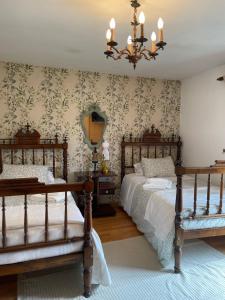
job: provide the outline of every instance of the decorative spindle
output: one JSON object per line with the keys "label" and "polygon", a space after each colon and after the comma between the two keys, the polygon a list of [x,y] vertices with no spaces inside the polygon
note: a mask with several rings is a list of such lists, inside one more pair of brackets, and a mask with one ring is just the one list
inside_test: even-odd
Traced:
{"label": "decorative spindle", "polygon": [[192,216],[194,219],[196,215],[197,203],[197,174],[195,174],[194,190],[194,205],[193,209],[194,209]]}
{"label": "decorative spindle", "polygon": [[207,204],[206,211],[206,215],[209,215],[210,203],[210,191],[211,177],[210,172],[208,175],[207,193]]}
{"label": "decorative spindle", "polygon": [[27,205],[27,195],[24,195],[24,244],[27,245],[28,243],[28,220]]}
{"label": "decorative spindle", "polygon": [[46,193],[45,196],[45,242],[48,242],[48,193]]}
{"label": "decorative spindle", "polygon": [[221,174],[220,187],[220,201],[218,213],[220,214],[222,213],[223,205],[223,196],[224,188],[224,184],[223,177],[224,179],[224,174]]}
{"label": "decorative spindle", "polygon": [[2,200],[2,244],[4,249],[6,246],[6,220],[5,209],[6,211],[5,204],[5,198],[3,195]]}
{"label": "decorative spindle", "polygon": [[64,211],[64,238],[66,241],[68,234],[68,229],[67,231],[68,225],[68,209],[67,207],[68,203],[67,196],[67,192],[65,192],[65,199],[64,206],[65,204]]}
{"label": "decorative spindle", "polygon": [[52,162],[53,170],[53,176],[56,177],[56,159],[55,154],[55,150],[53,147],[52,151],[53,155],[52,154],[53,164]]}

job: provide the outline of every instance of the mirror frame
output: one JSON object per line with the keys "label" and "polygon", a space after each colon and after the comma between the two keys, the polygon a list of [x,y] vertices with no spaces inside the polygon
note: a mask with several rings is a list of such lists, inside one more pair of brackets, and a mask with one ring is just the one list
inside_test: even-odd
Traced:
{"label": "mirror frame", "polygon": [[[94,148],[98,149],[102,143],[103,142],[103,138],[106,128],[106,127],[108,124],[108,118],[105,112],[101,111],[100,107],[96,104],[92,104],[86,109],[88,110],[82,111],[82,112],[80,116],[80,121],[81,125],[84,135],[84,137],[83,142],[88,145],[88,147],[92,150],[94,150]],[[85,128],[83,120],[85,116],[88,116],[94,112],[97,112],[105,121],[105,125],[103,130],[102,137],[98,144],[94,145],[91,144],[91,142],[87,136],[86,128]]]}

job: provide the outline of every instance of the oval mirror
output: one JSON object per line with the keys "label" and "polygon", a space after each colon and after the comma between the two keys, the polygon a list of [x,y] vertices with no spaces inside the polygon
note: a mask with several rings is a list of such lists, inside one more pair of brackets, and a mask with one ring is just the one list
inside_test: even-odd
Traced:
{"label": "oval mirror", "polygon": [[81,117],[81,123],[83,131],[85,136],[84,141],[87,145],[88,144],[89,148],[93,150],[96,146],[97,149],[101,145],[103,140],[103,136],[107,123],[107,117],[105,113],[101,112],[100,108],[96,105],[91,105],[88,109],[87,111],[82,112]]}

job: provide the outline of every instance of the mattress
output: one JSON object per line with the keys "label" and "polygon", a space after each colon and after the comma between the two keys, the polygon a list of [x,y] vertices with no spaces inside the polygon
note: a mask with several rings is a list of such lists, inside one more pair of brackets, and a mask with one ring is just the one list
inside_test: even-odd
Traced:
{"label": "mattress", "polygon": [[[6,212],[6,242],[7,246],[14,246],[24,244],[24,212],[23,197],[19,196],[15,196],[13,197],[6,197],[6,202],[7,204],[5,214]],[[45,241],[45,207],[44,203],[45,197],[44,195],[35,196],[30,197],[29,201],[28,210],[28,243],[34,243]],[[49,241],[58,240],[64,238],[64,212],[65,208],[64,201],[57,202],[52,200],[48,206],[48,221],[49,225],[48,230],[48,237]],[[84,222],[83,218],[71,194],[68,194],[68,235],[69,238],[78,237],[82,237],[84,234],[83,226]],[[2,247],[2,236],[1,225],[0,226],[0,247]],[[4,263],[1,257],[4,255],[0,254],[0,263]],[[0,225],[2,222],[2,214],[0,214]],[[77,251],[82,249],[82,245],[80,242],[80,246]],[[54,248],[50,247],[54,253]],[[9,206],[12,201],[13,205]],[[74,250],[74,247],[70,248]]]}
{"label": "mattress", "polygon": [[[82,251],[84,242],[80,241],[60,245],[5,253],[0,253],[0,265],[5,265],[34,260],[59,256]],[[13,246],[25,243],[24,242],[24,197],[18,196],[6,197],[6,226],[7,246]],[[45,237],[45,195],[41,194],[30,196],[28,200],[28,242],[30,243],[43,242]],[[49,227],[49,241],[52,241],[60,239],[64,237],[64,212],[65,208],[64,201],[64,193],[51,193],[51,196],[49,193],[49,207],[48,211]],[[94,246],[93,265],[92,284],[101,284],[107,286],[111,284],[111,277],[106,263],[102,246],[100,239],[96,231],[92,229],[91,234]],[[83,237],[84,233],[84,219],[73,198],[70,192],[68,192],[68,238],[79,237]],[[2,230],[1,226],[2,222],[2,215],[0,212],[0,247],[2,247]],[[54,183],[64,183],[64,181],[59,179]]]}

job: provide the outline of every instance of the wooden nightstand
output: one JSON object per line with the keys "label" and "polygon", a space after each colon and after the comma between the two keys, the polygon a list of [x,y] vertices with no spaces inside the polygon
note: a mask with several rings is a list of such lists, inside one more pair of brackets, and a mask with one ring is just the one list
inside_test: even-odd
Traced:
{"label": "wooden nightstand", "polygon": [[[115,209],[109,204],[99,204],[99,200],[102,194],[103,195],[105,196],[110,195],[114,195],[115,193],[116,186],[115,185],[115,179],[116,175],[114,172],[110,172],[106,175],[105,176],[102,172],[96,171],[97,172],[91,171],[83,171],[79,172],[74,172],[74,178],[72,178],[73,183],[75,181],[77,182],[85,180],[87,177],[91,177],[94,182],[93,203],[92,207],[93,209],[93,217],[101,217],[114,216],[116,213]],[[78,203],[80,210],[82,211],[82,202]]]}

